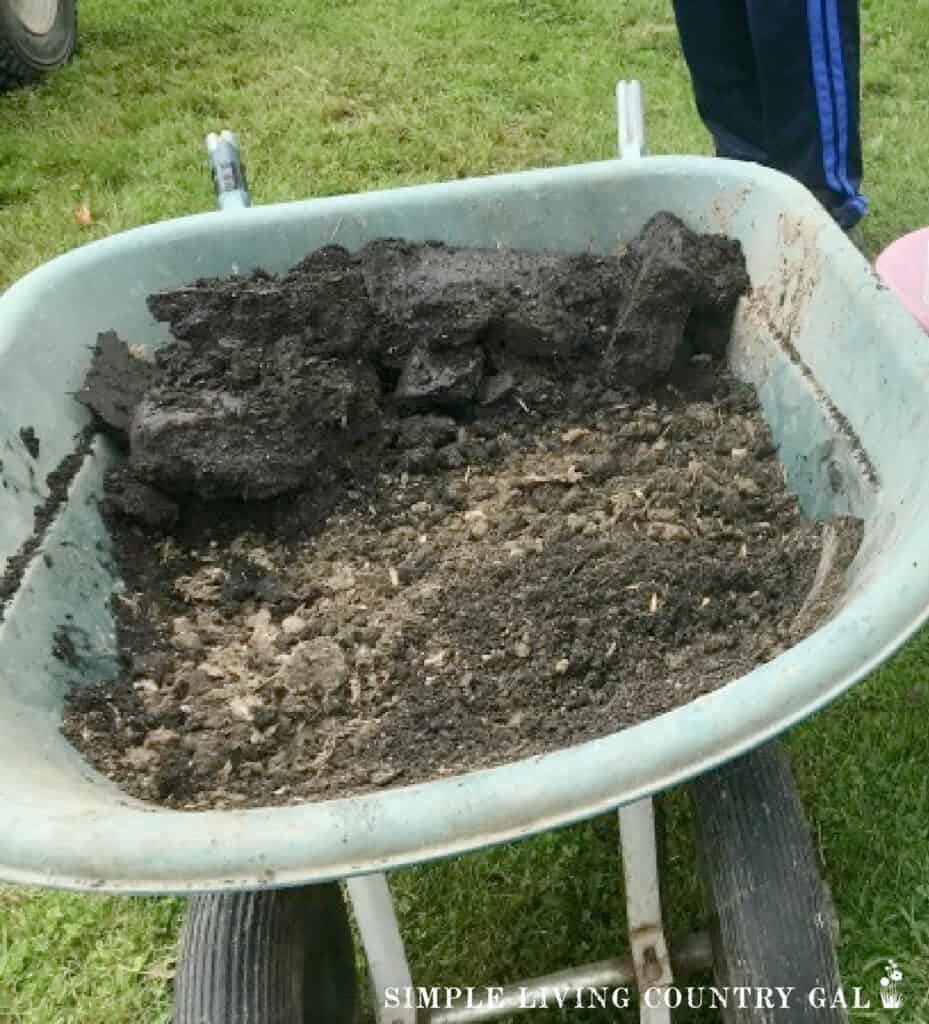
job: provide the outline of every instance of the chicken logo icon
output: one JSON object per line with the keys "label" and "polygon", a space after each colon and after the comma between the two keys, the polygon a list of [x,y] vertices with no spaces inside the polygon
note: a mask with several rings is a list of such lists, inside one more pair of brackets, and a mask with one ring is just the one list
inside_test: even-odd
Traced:
{"label": "chicken logo icon", "polygon": [[880,980],[881,989],[880,996],[883,1007],[897,1009],[902,1006],[902,996],[899,991],[899,985],[903,976],[895,960],[889,960],[885,968],[885,973]]}

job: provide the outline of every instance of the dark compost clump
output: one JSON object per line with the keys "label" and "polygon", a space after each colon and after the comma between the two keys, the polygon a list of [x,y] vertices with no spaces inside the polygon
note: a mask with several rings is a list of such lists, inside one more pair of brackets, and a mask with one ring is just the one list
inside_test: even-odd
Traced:
{"label": "dark compost clump", "polygon": [[749,284],[738,242],[694,233],[669,214],[658,214],[623,252],[613,257],[475,249],[377,239],[354,254],[335,246],[313,252],[287,274],[204,280],[148,299],[155,318],[171,323],[172,341],[152,355],[102,334],[80,399],[127,455],[107,479],[103,501],[125,586],[114,602],[125,669],[117,683],[76,688],[67,704],[63,731],[95,766],[138,796],[179,808],[250,806],[348,795],[493,765],[598,737],[669,710],[740,676],[808,633],[831,608],[858,542],[857,524],[806,521],[789,493],[753,391],[730,376],[720,343]]}

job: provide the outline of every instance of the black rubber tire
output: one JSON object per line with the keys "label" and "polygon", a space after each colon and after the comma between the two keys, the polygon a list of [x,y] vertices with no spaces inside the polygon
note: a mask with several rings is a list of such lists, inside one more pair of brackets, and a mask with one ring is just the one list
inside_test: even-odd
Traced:
{"label": "black rubber tire", "polygon": [[68,61],[73,53],[77,36],[76,0],[57,0],[57,9],[54,22],[48,31],[41,34],[35,34],[28,29],[14,10],[11,0],[0,0],[0,92],[34,80],[47,71]]}
{"label": "black rubber tire", "polygon": [[174,1024],[356,1024],[359,1007],[352,938],[346,910],[338,882],[313,887],[195,896],[188,903],[175,979]]}
{"label": "black rubber tire", "polygon": [[[702,870],[712,923],[716,980],[719,987],[793,987],[789,1012],[775,1012],[774,1018],[801,1024],[845,1024],[848,1015],[842,1007],[829,1008],[841,985],[835,950],[837,921],[830,894],[820,875],[815,850],[786,758],[773,743],[698,779],[690,786],[696,808]],[[756,1024],[772,1020],[771,1009],[731,1006],[721,1011],[725,1024]],[[824,994],[826,1008],[813,1005],[810,993]]]}

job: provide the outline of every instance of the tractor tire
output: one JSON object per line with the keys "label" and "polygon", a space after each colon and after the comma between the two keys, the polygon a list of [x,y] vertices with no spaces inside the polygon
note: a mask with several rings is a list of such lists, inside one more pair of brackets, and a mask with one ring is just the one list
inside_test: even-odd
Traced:
{"label": "tractor tire", "polygon": [[74,50],[77,33],[76,0],[0,0],[0,92],[35,80],[47,71],[69,60]]}

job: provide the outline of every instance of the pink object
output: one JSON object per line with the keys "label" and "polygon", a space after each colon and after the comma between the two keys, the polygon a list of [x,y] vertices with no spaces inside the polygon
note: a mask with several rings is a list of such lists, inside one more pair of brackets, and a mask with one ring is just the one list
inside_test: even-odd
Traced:
{"label": "pink object", "polygon": [[925,331],[929,334],[929,228],[923,228],[902,237],[889,245],[878,257],[875,263],[876,272],[886,286],[894,291],[909,311],[917,320]]}

